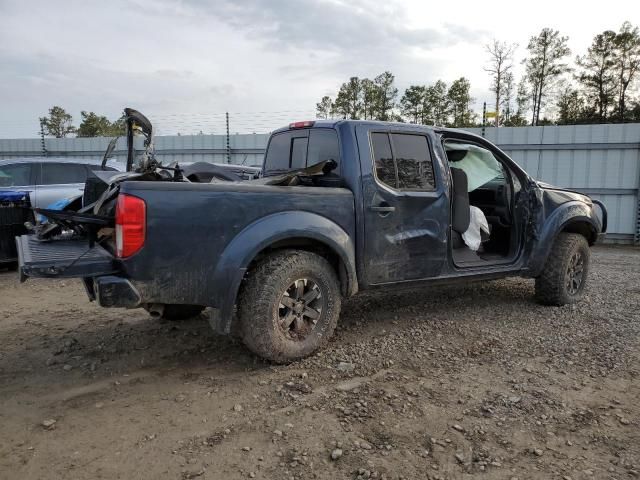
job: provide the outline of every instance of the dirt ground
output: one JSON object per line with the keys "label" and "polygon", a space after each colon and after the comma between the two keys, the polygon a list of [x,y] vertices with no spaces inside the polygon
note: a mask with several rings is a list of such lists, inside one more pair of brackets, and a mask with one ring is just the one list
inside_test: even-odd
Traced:
{"label": "dirt ground", "polygon": [[336,336],[327,349],[308,359],[285,366],[269,365],[250,354],[237,340],[213,335],[204,315],[185,322],[154,321],[143,311],[106,310],[88,302],[79,281],[30,281],[19,285],[15,272],[0,272],[0,478],[41,479],[194,479],[374,479],[587,479],[623,479],[640,477],[640,250],[634,248],[595,248],[587,297],[578,306],[555,308],[534,304],[532,280],[519,279],[355,298],[346,302]]}

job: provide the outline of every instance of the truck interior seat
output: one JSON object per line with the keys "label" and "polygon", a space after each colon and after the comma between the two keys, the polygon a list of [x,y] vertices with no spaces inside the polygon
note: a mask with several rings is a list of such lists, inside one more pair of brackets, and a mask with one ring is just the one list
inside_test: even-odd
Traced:
{"label": "truck interior seat", "polygon": [[468,228],[470,223],[470,208],[468,190],[468,181],[466,173],[462,170],[457,168],[451,168],[452,184],[452,244],[453,248],[461,248],[465,246],[462,235]]}

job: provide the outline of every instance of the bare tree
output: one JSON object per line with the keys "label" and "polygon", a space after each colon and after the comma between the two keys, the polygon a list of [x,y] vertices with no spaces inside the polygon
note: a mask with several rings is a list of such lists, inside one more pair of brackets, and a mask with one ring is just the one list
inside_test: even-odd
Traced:
{"label": "bare tree", "polygon": [[491,74],[492,81],[491,90],[495,95],[495,110],[496,114],[495,121],[495,126],[499,127],[499,117],[500,107],[502,103],[508,77],[513,66],[513,55],[517,46],[516,44],[509,44],[494,39],[492,43],[485,46],[486,50],[489,55],[489,64],[484,70]]}

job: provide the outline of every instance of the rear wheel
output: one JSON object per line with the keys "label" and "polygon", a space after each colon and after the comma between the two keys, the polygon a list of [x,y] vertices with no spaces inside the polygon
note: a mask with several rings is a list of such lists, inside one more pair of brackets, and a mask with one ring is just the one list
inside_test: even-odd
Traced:
{"label": "rear wheel", "polygon": [[295,250],[285,250],[274,254],[259,262],[246,279],[238,299],[238,310],[243,339],[248,348],[261,357],[277,362],[286,362],[307,356],[325,344],[334,332],[339,316],[341,304],[339,281],[334,270],[326,259],[314,253]]}
{"label": "rear wheel", "polygon": [[590,251],[588,243],[584,236],[574,233],[561,233],[556,239],[541,275],[537,278],[535,283],[536,297],[543,304],[560,306],[577,302],[582,298],[586,284],[590,259]]}

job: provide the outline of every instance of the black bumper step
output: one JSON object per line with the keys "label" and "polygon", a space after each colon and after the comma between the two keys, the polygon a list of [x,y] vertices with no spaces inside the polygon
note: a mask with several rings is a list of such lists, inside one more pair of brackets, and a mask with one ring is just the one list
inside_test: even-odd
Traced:
{"label": "black bumper step", "polygon": [[64,240],[40,241],[33,235],[22,235],[16,239],[20,270],[20,278],[22,282],[28,277],[55,278],[73,278],[92,277],[116,273],[118,269],[113,256],[101,246],[97,244],[90,248],[88,240]]}

